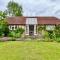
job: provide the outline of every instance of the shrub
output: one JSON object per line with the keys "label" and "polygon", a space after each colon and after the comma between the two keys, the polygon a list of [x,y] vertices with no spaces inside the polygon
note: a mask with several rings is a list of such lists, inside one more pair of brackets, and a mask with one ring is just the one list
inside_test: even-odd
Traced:
{"label": "shrub", "polygon": [[38,28],[38,31],[46,30],[46,26],[42,25],[41,24]]}
{"label": "shrub", "polygon": [[59,38],[60,36],[60,25],[57,25],[55,29],[56,38]]}
{"label": "shrub", "polygon": [[46,38],[48,38],[48,32],[46,30],[44,36]]}
{"label": "shrub", "polygon": [[0,37],[4,36],[3,35],[3,32],[0,31]]}
{"label": "shrub", "polygon": [[48,31],[48,37],[51,39],[53,39],[53,31]]}
{"label": "shrub", "polygon": [[14,31],[10,31],[9,33],[9,37],[15,37],[15,32]]}
{"label": "shrub", "polygon": [[23,34],[24,30],[25,29],[19,28],[14,31],[17,33]]}
{"label": "shrub", "polygon": [[12,37],[18,38],[21,37],[24,31],[24,29],[20,28],[17,29],[13,31],[10,31],[9,36]]}
{"label": "shrub", "polygon": [[22,36],[21,35],[20,33],[16,33],[16,36],[14,37],[18,38]]}
{"label": "shrub", "polygon": [[60,38],[56,38],[56,41],[59,42],[60,42]]}
{"label": "shrub", "polygon": [[7,20],[1,20],[0,23],[0,35],[3,35],[4,33],[4,36],[8,36],[9,31],[8,24],[6,21]]}
{"label": "shrub", "polygon": [[9,32],[9,28],[6,26],[4,29],[3,34],[4,32],[4,36],[8,36]]}
{"label": "shrub", "polygon": [[15,30],[16,34],[16,38],[21,37],[24,31],[24,30],[25,29],[19,28]]}

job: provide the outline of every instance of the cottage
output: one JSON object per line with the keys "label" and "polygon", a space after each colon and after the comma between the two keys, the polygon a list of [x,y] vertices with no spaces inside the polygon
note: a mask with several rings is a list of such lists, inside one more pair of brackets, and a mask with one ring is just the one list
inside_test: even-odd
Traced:
{"label": "cottage", "polygon": [[41,26],[45,25],[46,26],[46,30],[54,30],[55,26],[60,24],[60,19],[59,19],[55,17],[25,17],[21,16],[23,17],[9,17],[8,16],[7,21],[9,25],[9,29],[12,30],[14,30],[18,28],[22,28],[26,31],[25,32],[24,31],[25,35],[38,35],[38,27]]}

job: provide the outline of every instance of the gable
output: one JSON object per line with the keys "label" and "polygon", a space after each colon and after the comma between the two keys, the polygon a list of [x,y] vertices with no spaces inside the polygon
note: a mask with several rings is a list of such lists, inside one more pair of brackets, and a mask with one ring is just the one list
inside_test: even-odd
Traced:
{"label": "gable", "polygon": [[26,24],[37,24],[37,18],[26,18]]}

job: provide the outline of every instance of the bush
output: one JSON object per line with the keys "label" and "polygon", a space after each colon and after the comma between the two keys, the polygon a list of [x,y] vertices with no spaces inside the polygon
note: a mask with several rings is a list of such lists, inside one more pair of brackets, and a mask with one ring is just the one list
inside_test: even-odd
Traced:
{"label": "bush", "polygon": [[14,31],[17,33],[23,34],[24,30],[25,29],[19,28]]}
{"label": "bush", "polygon": [[48,38],[48,32],[46,30],[44,36],[46,38]]}
{"label": "bush", "polygon": [[53,39],[53,31],[48,31],[48,37],[51,39]]}
{"label": "bush", "polygon": [[57,25],[55,29],[56,38],[59,38],[60,36],[60,25]]}
{"label": "bush", "polygon": [[8,36],[9,32],[8,24],[6,20],[0,20],[0,36],[4,34],[4,36]]}
{"label": "bush", "polygon": [[60,42],[60,38],[56,38],[56,41],[59,42]]}
{"label": "bush", "polygon": [[16,33],[16,36],[14,37],[18,38],[22,36],[21,35],[20,33]]}
{"label": "bush", "polygon": [[4,32],[4,36],[8,36],[9,32],[9,28],[6,26],[4,29],[3,34]]}
{"label": "bush", "polygon": [[15,37],[15,32],[14,31],[10,31],[9,33],[9,37]]}
{"label": "bush", "polygon": [[24,31],[24,29],[20,28],[18,29],[17,29],[14,31],[10,31],[9,36],[12,37],[18,38],[21,37]]}
{"label": "bush", "polygon": [[4,36],[3,35],[3,32],[0,32],[0,37]]}

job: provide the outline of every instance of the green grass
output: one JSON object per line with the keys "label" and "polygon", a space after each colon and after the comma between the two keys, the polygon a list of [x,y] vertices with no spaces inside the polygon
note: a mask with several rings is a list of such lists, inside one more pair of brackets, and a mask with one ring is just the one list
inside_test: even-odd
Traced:
{"label": "green grass", "polygon": [[54,42],[44,42],[30,41],[24,41],[26,42],[20,41],[14,41],[16,42],[12,41],[10,42],[0,42],[0,60],[60,60],[60,43]]}

